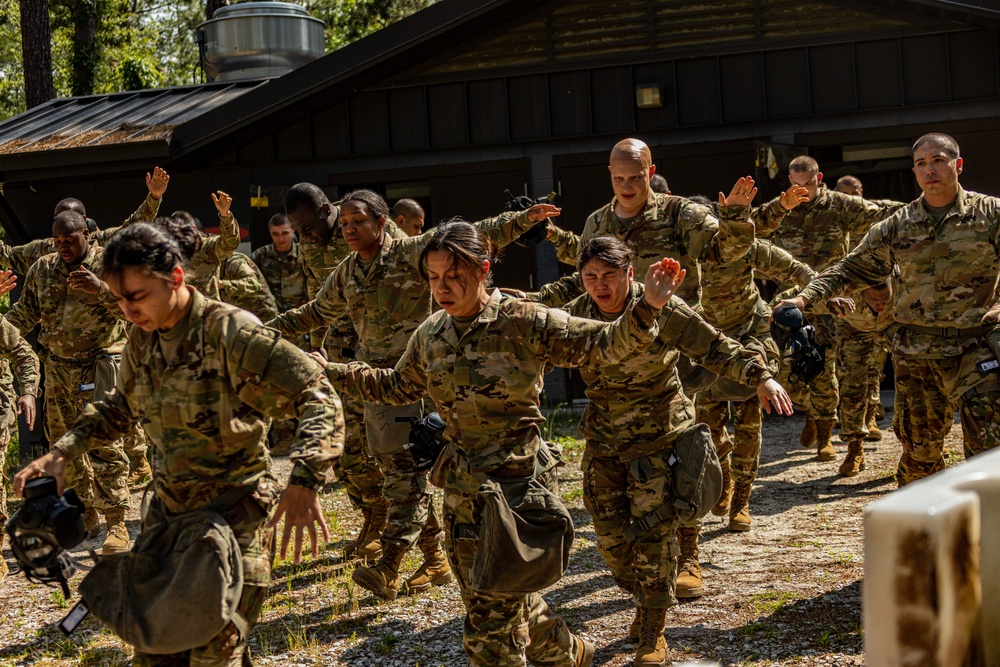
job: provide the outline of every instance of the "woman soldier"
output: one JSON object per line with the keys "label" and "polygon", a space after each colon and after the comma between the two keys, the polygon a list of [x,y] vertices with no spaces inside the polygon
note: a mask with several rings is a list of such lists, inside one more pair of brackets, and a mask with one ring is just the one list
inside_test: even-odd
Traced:
{"label": "woman soldier", "polygon": [[[615,365],[580,368],[590,401],[580,422],[587,443],[582,463],[585,507],[593,517],[598,547],[618,585],[631,595],[639,606],[630,633],[639,643],[634,664],[638,666],[666,665],[666,643],[663,637],[666,609],[676,603],[674,592],[678,551],[677,538],[678,518],[672,504],[670,458],[678,438],[696,437],[693,403],[682,391],[676,365],[680,353],[712,371],[742,385],[755,387],[762,404],[770,412],[772,404],[780,415],[791,413],[791,400],[757,355],[708,324],[679,298],[674,296],[658,317],[659,335],[649,347]],[[586,293],[565,306],[570,315],[612,322],[643,296],[643,287],[633,282],[632,251],[615,237],[604,236],[591,239],[581,250],[578,267]]]}
{"label": "woman soldier", "polygon": [[[147,529],[165,517],[206,507],[236,487],[247,493],[221,514],[231,525],[242,552],[245,585],[238,609],[251,626],[256,621],[270,583],[274,548],[274,526],[284,514],[283,557],[294,526],[296,563],[300,561],[303,528],[309,531],[314,556],[318,555],[316,525],[329,540],[317,493],[325,481],[324,471],[341,452],[344,428],[340,401],[317,364],[246,311],[208,298],[186,284],[179,246],[164,231],[147,224],[135,224],[117,233],[104,252],[102,276],[132,326],[124,352],[116,391],[102,401],[88,404],[70,431],[15,477],[14,490],[20,496],[27,481],[43,473],[55,476],[61,493],[64,466],[72,459],[125,433],[139,419],[153,448],[154,496],[143,527]],[[135,655],[134,665],[237,665],[249,663],[244,637],[232,622],[207,644],[178,655]],[[297,418],[300,422],[290,458],[294,462],[289,482],[283,493],[273,475],[265,438],[270,418]]]}
{"label": "woman soldier", "polygon": [[[441,309],[417,327],[395,369],[374,369],[360,363],[328,365],[328,376],[373,402],[405,404],[427,394],[433,399],[445,422],[449,449],[455,460],[445,470],[444,524],[448,557],[457,576],[466,611],[463,646],[472,665],[524,665],[526,656],[535,664],[569,666],[591,664],[594,646],[570,632],[564,620],[551,612],[539,594],[513,594],[473,588],[467,579],[478,549],[478,540],[468,538],[480,520],[479,486],[484,475],[496,478],[526,478],[534,475],[544,419],[538,405],[545,365],[594,368],[617,362],[647,345],[657,333],[656,316],[683,278],[678,262],[668,259],[652,264],[647,275],[645,298],[635,299],[620,320],[609,324],[570,317],[564,312],[488,290],[495,247],[477,227],[462,221],[441,224],[421,252],[419,267]],[[551,488],[556,485],[552,468],[537,479]]]}
{"label": "woman soldier", "polygon": [[[396,240],[385,233],[390,210],[382,197],[368,189],[350,192],[340,201],[340,229],[352,252],[327,279],[314,300],[275,319],[268,324],[287,335],[321,329],[349,314],[359,338],[358,360],[375,367],[392,367],[404,353],[409,336],[431,312],[430,293],[419,271],[421,253],[431,239],[432,233]],[[425,559],[415,573],[404,583],[405,591],[412,594],[449,582],[452,577],[445,554],[440,550],[441,528],[427,488],[427,473],[415,471],[412,455],[406,451],[411,419],[419,419],[423,410],[418,395],[412,404],[399,407],[365,403],[365,424],[370,452],[377,458],[384,474],[383,493],[390,503],[387,523],[382,535],[382,557],[376,565],[356,568],[351,579],[383,599],[393,600],[397,596],[399,567],[407,551],[417,543]],[[503,248],[534,224],[559,213],[559,208],[541,203],[517,215],[509,213],[476,224],[493,243]]]}

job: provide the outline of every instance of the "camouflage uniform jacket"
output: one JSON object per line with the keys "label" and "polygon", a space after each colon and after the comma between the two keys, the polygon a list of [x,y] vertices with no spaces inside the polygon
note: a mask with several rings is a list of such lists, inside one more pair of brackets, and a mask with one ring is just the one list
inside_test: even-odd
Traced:
{"label": "camouflage uniform jacket", "polygon": [[70,459],[126,433],[137,419],[150,442],[156,493],[171,513],[185,512],[207,506],[230,487],[253,485],[270,471],[271,463],[265,439],[270,420],[295,417],[300,421],[290,456],[293,463],[290,483],[319,491],[325,480],[325,471],[342,451],[344,428],[342,405],[318,364],[274,332],[261,326],[254,316],[230,305],[208,299],[192,289],[191,313],[186,317],[186,332],[173,363],[168,364],[162,355],[158,332],[147,332],[132,326],[123,356],[117,389],[105,400],[88,404],[70,431],[53,445]]}
{"label": "camouflage uniform jacket", "polygon": [[[581,429],[594,455],[634,460],[669,447],[682,430],[693,424],[695,414],[692,401],[683,394],[676,368],[679,352],[712,371],[739,383],[754,387],[772,376],[756,355],[709,324],[678,297],[673,297],[657,318],[659,335],[645,350],[632,354],[619,363],[580,369],[589,403],[581,419]],[[584,294],[567,305],[566,310],[573,316],[599,320],[604,316],[588,294]],[[642,299],[642,284],[633,282],[628,304]]]}
{"label": "camouflage uniform jacket", "polygon": [[494,289],[482,311],[463,334],[459,336],[452,319],[443,309],[434,313],[417,328],[395,368],[373,369],[362,363],[328,364],[328,374],[336,387],[340,385],[374,403],[407,404],[427,395],[434,401],[446,425],[446,436],[467,457],[471,470],[503,477],[531,476],[544,420],[538,404],[546,365],[599,368],[618,363],[647,346],[657,336],[656,312],[642,299],[633,301],[622,316],[611,324],[571,317],[564,311],[507,296]]}
{"label": "camouflage uniform jacket", "polygon": [[[124,324],[121,319],[122,315],[108,292],[94,295],[70,288],[67,282],[71,269],[57,254],[53,253],[39,260],[28,271],[21,296],[4,316],[25,335],[40,323],[41,330],[38,336],[38,344],[58,360],[92,362],[98,354],[121,352],[125,339]],[[80,264],[95,273],[100,273],[103,249],[93,242]]]}
{"label": "camouflage uniform jacket", "polygon": [[231,214],[224,217],[220,216],[220,234],[216,236],[204,236],[202,246],[185,265],[186,282],[197,289],[210,299],[220,299],[220,268],[224,260],[235,252],[240,242],[239,225]]}
{"label": "camouflage uniform jacket", "polygon": [[721,222],[714,217],[708,208],[677,196],[651,192],[645,207],[635,218],[623,221],[614,214],[616,199],[589,216],[580,239],[580,248],[595,236],[613,236],[625,242],[635,254],[633,263],[637,277],[643,277],[651,264],[665,257],[675,258],[687,272],[687,278],[679,288],[678,296],[697,309],[700,298],[700,262],[709,261],[717,263],[728,262],[746,254],[754,240],[754,223],[746,219],[744,207],[726,207],[720,212]]}
{"label": "camouflage uniform jacket", "polygon": [[[43,256],[55,252],[52,238],[34,240],[19,246],[10,246],[0,240],[0,270],[11,270],[20,275],[26,275],[30,267]],[[156,217],[161,201],[148,194],[141,206],[123,222],[122,227],[135,222],[147,222],[152,220]],[[104,230],[99,230],[91,235],[91,241],[103,247],[120,227],[116,227]]]}
{"label": "camouflage uniform jacket", "polygon": [[299,243],[294,241],[291,248],[286,254],[279,253],[271,243],[252,252],[251,257],[262,273],[275,300],[278,313],[282,313],[305,304],[310,300],[307,291],[305,266],[301,256]]}
{"label": "camouflage uniform jacket", "polygon": [[278,313],[276,303],[265,278],[249,257],[237,252],[224,260],[220,268],[220,290],[223,301],[230,303],[253,313],[263,320],[273,319]]}
{"label": "camouflage uniform jacket", "polygon": [[[20,388],[20,395],[32,395],[36,397],[40,395],[39,385],[40,375],[38,358],[28,343],[21,335],[17,328],[5,319],[0,319],[0,357],[3,361],[2,376],[0,387],[8,388],[13,379],[10,375],[10,366],[14,369]],[[17,396],[10,390],[10,395],[15,401]]]}
{"label": "camouflage uniform jacket", "polygon": [[[305,333],[339,320],[346,312],[359,336],[358,359],[374,366],[391,366],[400,358],[413,331],[432,312],[429,286],[419,272],[420,255],[433,236],[432,231],[418,236],[401,239],[386,238],[373,265],[366,270],[356,253],[351,253],[328,279],[316,298],[308,304],[283,314],[269,324],[285,334]],[[508,245],[533,226],[526,213],[508,213],[475,223],[488,238],[501,247]]]}
{"label": "camouflage uniform jacket", "polygon": [[954,206],[936,225],[925,208],[923,196],[874,226],[850,254],[823,272],[803,290],[802,294],[810,302],[837,296],[881,283],[892,275],[895,267],[899,270],[893,318],[904,326],[894,339],[894,350],[906,355],[931,359],[959,355],[981,342],[976,337],[946,336],[905,328],[909,325],[936,328],[968,329],[996,323],[1000,264],[1000,199],[960,189]]}
{"label": "camouflage uniform jacket", "polygon": [[815,270],[820,271],[846,255],[851,248],[852,238],[856,241],[864,235],[872,224],[888,217],[894,207],[882,207],[869,200],[831,190],[821,183],[817,197],[811,202],[801,203],[789,212],[780,205],[780,198],[776,198],[750,213],[756,222],[757,237],[767,238]]}
{"label": "camouflage uniform jacket", "polygon": [[780,283],[794,282],[802,288],[816,275],[808,266],[797,260],[784,250],[764,240],[756,239],[746,256],[723,264],[705,264],[702,274],[702,305],[705,320],[732,336],[738,338],[751,328],[755,314],[766,314],[770,311],[763,302],[754,279],[755,271]]}
{"label": "camouflage uniform jacket", "polygon": [[574,233],[553,225],[553,232],[549,240],[555,247],[557,258],[560,262],[576,267],[581,246],[580,237]]}
{"label": "camouflage uniform jacket", "polygon": [[[320,246],[304,241],[300,242],[299,247],[306,274],[308,301],[316,298],[327,279],[351,252],[350,248],[337,228],[326,246]],[[342,317],[326,326],[325,335],[310,335],[310,341],[315,349],[321,349],[325,344],[329,348],[338,348],[344,353],[351,357],[357,344],[357,335],[349,317],[345,313]],[[406,234],[393,222],[387,220],[386,227],[387,238],[407,238]]]}

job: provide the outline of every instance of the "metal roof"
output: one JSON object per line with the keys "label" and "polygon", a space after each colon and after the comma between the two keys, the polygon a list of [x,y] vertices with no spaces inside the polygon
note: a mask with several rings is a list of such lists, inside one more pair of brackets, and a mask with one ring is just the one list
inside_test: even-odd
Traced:
{"label": "metal roof", "polygon": [[169,142],[175,127],[197,116],[229,102],[263,83],[259,81],[245,81],[148,90],[52,100],[0,124],[0,154],[21,154],[66,149],[156,141]]}

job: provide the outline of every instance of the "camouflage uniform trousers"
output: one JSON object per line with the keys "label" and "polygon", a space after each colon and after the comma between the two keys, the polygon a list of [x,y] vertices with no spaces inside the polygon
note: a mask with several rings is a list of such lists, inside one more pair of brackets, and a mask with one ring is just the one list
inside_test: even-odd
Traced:
{"label": "camouflage uniform trousers", "polygon": [[790,366],[781,363],[778,380],[786,389],[795,404],[803,409],[812,419],[835,420],[839,397],[837,374],[836,352],[838,337],[838,326],[831,316],[824,315],[819,317],[811,316],[809,322],[816,328],[817,342],[828,346],[826,350],[824,371],[808,387],[800,381],[792,382],[789,377]]}
{"label": "camouflage uniform trousers", "polygon": [[730,417],[730,402],[710,401],[705,394],[699,394],[696,400],[697,421],[705,423],[709,426],[719,459],[722,460],[731,455],[731,468],[734,484],[751,485],[758,475],[762,438],[762,411],[760,400],[755,396],[743,401],[731,401],[734,424],[734,432],[731,437],[727,428]]}
{"label": "camouflage uniform trousers", "polygon": [[8,482],[6,473],[7,467],[7,450],[13,435],[13,431],[17,425],[16,413],[10,398],[10,394],[0,388],[0,545],[2,545],[2,531],[8,516],[7,512]]}
{"label": "camouflage uniform trousers", "polygon": [[843,371],[839,382],[840,398],[840,437],[842,441],[849,438],[867,436],[866,416],[869,406],[880,403],[880,387],[886,355],[885,351],[889,342],[885,332],[863,332],[845,323],[841,323],[837,354],[838,365]]}
{"label": "camouflage uniform trousers", "polygon": [[679,552],[676,536],[679,521],[675,517],[639,532],[634,541],[626,538],[625,532],[633,522],[671,501],[670,487],[671,473],[668,463],[669,451],[630,462],[597,456],[587,447],[582,460],[584,504],[594,523],[598,549],[608,566],[617,585],[632,596],[637,605],[648,608],[669,608],[677,603],[674,594]]}
{"label": "camouflage uniform trousers", "polygon": [[123,449],[130,462],[135,465],[147,456],[148,447],[145,435],[140,424],[136,422],[129,431],[122,439]]}
{"label": "camouflage uniform trousers", "polygon": [[377,458],[384,475],[382,493],[389,502],[387,521],[381,537],[382,545],[393,545],[405,551],[418,543],[423,554],[432,553],[438,549],[443,533],[433,502],[432,494],[428,487],[428,472],[415,472],[412,455],[401,447],[408,441],[410,422],[396,422],[396,418],[421,417],[423,411],[422,402],[405,406],[388,406],[365,403],[365,425],[370,453]]}
{"label": "camouflage uniform trousers", "polygon": [[959,410],[964,439],[964,452],[966,459],[1000,445],[1000,375],[996,372],[980,373],[976,364],[996,358],[985,342],[962,354],[938,359],[917,358],[893,352],[896,380],[894,429],[903,449],[897,471],[897,480],[900,486],[945,469],[943,454],[944,440],[952,425],[955,408]]}
{"label": "camouflage uniform trousers", "polygon": [[[477,497],[480,481],[468,472],[460,471],[453,465],[446,471],[444,518],[446,549],[451,569],[456,575],[466,613],[463,631],[463,643],[467,657],[473,666],[523,667],[528,659],[534,665],[550,667],[574,667],[578,650],[565,620],[554,613],[538,593],[524,595],[475,590],[466,579],[476,557],[478,539],[456,539],[456,525],[479,522],[479,510]],[[540,475],[539,480],[558,494],[555,472]]]}
{"label": "camouflage uniform trousers", "polygon": [[[222,514],[231,527],[241,548],[244,571],[244,586],[238,610],[247,621],[251,629],[256,624],[268,592],[275,553],[275,530],[266,526],[273,516],[280,496],[278,482],[268,475],[259,482],[256,490]],[[243,637],[234,624],[230,623],[206,645],[177,654],[153,655],[135,652],[132,664],[136,667],[238,667],[244,664],[251,664],[247,643],[247,637]],[[155,496],[143,524],[145,531],[164,517],[163,504]]]}
{"label": "camouflage uniform trousers", "polygon": [[[93,450],[67,464],[64,472],[66,486],[75,488],[78,495],[86,507],[103,511],[115,507],[128,507],[129,493],[127,482],[129,463],[123,449],[121,439]],[[92,401],[94,396],[93,386],[95,378],[93,362],[81,362],[55,359],[47,354],[43,361],[45,381],[45,422],[46,436],[50,443],[54,443],[71,428],[86,404]],[[83,391],[79,387],[91,387]]]}

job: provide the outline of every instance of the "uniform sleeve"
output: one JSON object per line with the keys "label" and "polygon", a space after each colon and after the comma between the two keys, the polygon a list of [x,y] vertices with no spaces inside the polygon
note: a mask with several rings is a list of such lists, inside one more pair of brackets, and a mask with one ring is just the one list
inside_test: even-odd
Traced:
{"label": "uniform sleeve", "polygon": [[404,239],[410,237],[392,220],[387,220],[385,228],[387,236],[394,239]]}
{"label": "uniform sleeve", "polygon": [[274,419],[297,419],[298,425],[289,456],[293,466],[289,483],[319,491],[326,482],[326,472],[343,451],[345,429],[342,404],[319,365],[305,353],[280,337],[277,332],[257,324],[254,319],[244,313],[236,315],[238,326],[228,327],[223,344],[229,379],[243,403]]}
{"label": "uniform sleeve", "polygon": [[105,443],[114,441],[129,431],[140,416],[129,403],[128,398],[135,389],[136,350],[131,343],[126,343],[122,356],[122,360],[116,389],[102,400],[88,403],[78,417],[70,430],[52,445],[52,449],[60,451],[67,459],[71,460],[90,450],[99,448]]}
{"label": "uniform sleeve", "polygon": [[25,276],[33,264],[45,255],[54,251],[52,239],[38,239],[21,246],[11,246],[0,240],[0,270],[10,270],[19,275]]}
{"label": "uniform sleeve", "polygon": [[784,208],[780,203],[780,197],[777,197],[758,207],[751,210],[750,217],[754,220],[755,226],[755,236],[763,238],[770,237],[780,226],[782,222],[789,212],[789,210]]}
{"label": "uniform sleeve", "polygon": [[642,297],[632,301],[620,318],[610,323],[575,317],[562,310],[534,304],[534,312],[524,336],[535,345],[539,355],[555,366],[575,368],[597,368],[618,363],[637,351],[645,349],[658,333],[656,318],[659,311],[651,307]]}
{"label": "uniform sleeve", "polygon": [[427,395],[427,376],[420,352],[422,345],[423,335],[419,328],[409,339],[406,350],[394,368],[373,368],[362,362],[338,363],[327,364],[327,376],[335,387],[367,402],[394,405],[407,405],[413,403]]}
{"label": "uniform sleeve", "polygon": [[315,298],[302,306],[285,312],[266,324],[286,335],[303,334],[326,328],[347,316],[347,305],[340,287],[349,265],[344,261],[333,274],[329,275]]}
{"label": "uniform sleeve", "polygon": [[39,396],[39,359],[15,326],[6,320],[0,319],[0,356],[8,360],[18,381],[21,395],[29,394],[35,396]]}
{"label": "uniform sleeve", "polygon": [[212,237],[205,239],[206,250],[211,257],[213,257],[217,264],[221,264],[223,260],[232,255],[238,247],[240,242],[239,226],[232,214],[219,217],[220,229],[220,233],[218,237]]}
{"label": "uniform sleeve", "polygon": [[517,213],[505,212],[496,217],[482,220],[472,223],[482,231],[484,235],[501,248],[507,246],[536,224],[531,222],[528,218],[527,210]]}
{"label": "uniform sleeve", "polygon": [[24,335],[31,331],[41,320],[41,313],[39,291],[39,273],[34,265],[27,273],[21,295],[17,301],[11,305],[10,309],[4,316],[6,320],[12,324]]}
{"label": "uniform sleeve", "polygon": [[855,248],[845,257],[822,272],[799,293],[809,302],[813,303],[881,284],[892,275],[894,261],[891,250],[890,243],[894,230],[900,219],[900,214],[895,214],[888,219],[874,225]]}
{"label": "uniform sleeve", "polygon": [[230,302],[255,314],[264,321],[272,320],[278,316],[276,303],[264,277],[250,260],[239,255],[234,255],[225,262],[220,282],[220,291],[230,297]]}
{"label": "uniform sleeve", "polygon": [[781,284],[793,283],[801,289],[818,275],[806,264],[797,260],[788,252],[764,240],[757,240],[748,257],[754,270],[764,276]]}
{"label": "uniform sleeve", "polygon": [[561,308],[574,299],[584,293],[580,274],[577,272],[569,276],[565,276],[556,281],[542,286],[538,291],[525,294],[524,298],[530,301],[556,308]]}
{"label": "uniform sleeve", "polygon": [[[121,228],[136,222],[151,222],[157,215],[162,200],[155,199],[151,194],[147,194],[146,198],[134,212],[122,222]],[[107,231],[110,235],[114,232],[109,229]]]}
{"label": "uniform sleeve", "polygon": [[841,195],[839,199],[845,204],[845,214],[842,218],[846,226],[845,231],[851,234],[851,238],[861,238],[866,234],[873,224],[887,218],[893,211],[894,207],[884,207],[873,201],[848,195]]}
{"label": "uniform sleeve", "polygon": [[581,246],[581,237],[572,232],[553,225],[551,234],[548,239],[555,247],[557,257],[558,261],[576,267]]}
{"label": "uniform sleeve", "polygon": [[687,202],[680,208],[679,217],[683,245],[690,257],[699,261],[712,261],[720,264],[727,263],[746,255],[753,243],[755,236],[755,226],[750,217],[749,208],[741,206],[720,206],[720,217],[717,221],[706,207]]}
{"label": "uniform sleeve", "polygon": [[672,297],[668,305],[664,307],[658,320],[661,340],[669,346],[678,349],[692,360],[719,375],[739,383],[753,387],[772,377],[758,354],[747,349],[708,323],[680,298]]}

